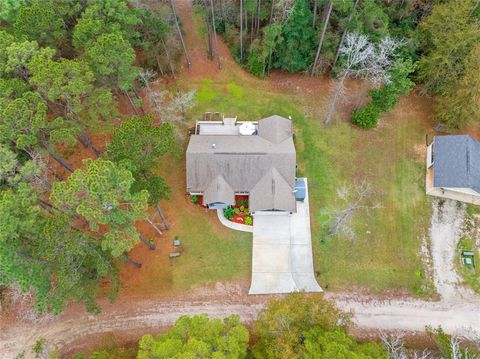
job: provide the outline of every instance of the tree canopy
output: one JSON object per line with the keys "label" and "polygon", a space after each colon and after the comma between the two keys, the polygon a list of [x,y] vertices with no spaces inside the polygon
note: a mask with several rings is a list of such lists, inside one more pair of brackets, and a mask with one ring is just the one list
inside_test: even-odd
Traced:
{"label": "tree canopy", "polygon": [[435,95],[443,94],[455,85],[457,79],[463,75],[465,67],[465,60],[472,49],[480,40],[480,29],[476,18],[471,13],[474,4],[474,0],[449,0],[443,3],[436,4],[433,8],[431,14],[419,25],[419,33],[421,48],[424,53],[419,62],[419,77],[427,91]]}
{"label": "tree canopy", "polygon": [[148,194],[145,190],[134,193],[130,190],[134,180],[130,171],[125,168],[110,161],[102,159],[92,160],[84,160],[84,166],[78,169],[64,181],[54,183],[50,197],[52,203],[64,213],[68,214],[72,220],[78,219],[100,238],[102,249],[110,252],[112,256],[116,258],[129,251],[138,241],[140,235],[133,225],[134,221],[145,218],[145,211],[147,207]]}
{"label": "tree canopy", "polygon": [[163,358],[192,358],[196,357],[209,358],[228,358],[235,359],[246,358],[249,338],[248,330],[241,324],[238,316],[232,316],[222,319],[209,319],[207,315],[201,315],[192,317],[183,316],[179,318],[171,329],[155,338],[150,335],[143,336],[139,343],[138,359]]}
{"label": "tree canopy", "polygon": [[[82,301],[90,312],[98,311],[96,300],[100,288],[108,289],[113,299],[119,286],[117,272],[119,263],[124,260],[136,264],[127,255],[140,237],[134,222],[145,219],[148,204],[168,197],[168,188],[163,178],[153,170],[158,157],[171,150],[174,133],[169,125],[154,126],[151,119],[137,122],[146,124],[143,129],[127,130],[115,138],[111,148],[117,148],[114,162],[103,158],[85,161],[79,169],[77,160],[68,158],[74,153],[80,160],[91,155],[82,152],[82,147],[90,148],[98,158],[102,151],[95,147],[90,134],[101,131],[106,134],[112,129],[114,121],[121,118],[116,103],[125,94],[135,96],[132,106],[138,105],[142,98],[137,94],[136,79],[141,69],[135,65],[137,49],[155,52],[158,61],[148,61],[149,71],[159,68],[162,72],[166,56],[172,70],[178,49],[169,32],[172,27],[170,8],[161,3],[151,11],[136,7],[126,0],[90,0],[82,1],[60,0],[5,0],[0,3],[0,156],[0,212],[4,216],[0,220],[0,286],[19,288],[33,295],[38,310],[59,313],[70,300]],[[141,148],[135,141],[143,139]],[[121,145],[128,146],[128,155]],[[52,159],[64,167],[57,166]]]}
{"label": "tree canopy", "polygon": [[311,25],[313,17],[307,0],[297,0],[291,14],[283,26],[281,35],[283,40],[277,50],[275,61],[275,66],[286,71],[295,72],[307,69],[311,65],[314,54],[314,43],[315,33]]}

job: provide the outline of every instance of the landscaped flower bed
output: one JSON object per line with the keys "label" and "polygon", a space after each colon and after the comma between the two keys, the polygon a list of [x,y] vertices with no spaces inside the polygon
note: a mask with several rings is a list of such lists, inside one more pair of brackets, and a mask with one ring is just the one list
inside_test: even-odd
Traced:
{"label": "landscaped flower bed", "polygon": [[224,210],[224,216],[229,220],[236,223],[248,225],[253,225],[253,218],[250,213],[248,209],[248,199],[237,199],[235,206],[230,206]]}
{"label": "landscaped flower bed", "polygon": [[195,205],[199,205],[205,208],[207,208],[206,205],[203,204],[203,196],[199,195],[191,195],[190,198],[191,202],[195,204]]}

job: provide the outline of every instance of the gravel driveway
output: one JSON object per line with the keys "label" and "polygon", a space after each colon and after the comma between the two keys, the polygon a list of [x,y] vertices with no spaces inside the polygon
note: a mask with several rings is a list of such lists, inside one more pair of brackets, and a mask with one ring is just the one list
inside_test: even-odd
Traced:
{"label": "gravel driveway", "polygon": [[456,272],[455,263],[455,255],[457,250],[457,246],[461,236],[461,230],[464,219],[465,209],[465,204],[451,200],[439,200],[435,199],[432,203],[432,213],[430,231],[434,283],[437,290],[443,301],[447,302],[474,301],[477,299],[475,294],[469,289],[461,285],[461,279]]}

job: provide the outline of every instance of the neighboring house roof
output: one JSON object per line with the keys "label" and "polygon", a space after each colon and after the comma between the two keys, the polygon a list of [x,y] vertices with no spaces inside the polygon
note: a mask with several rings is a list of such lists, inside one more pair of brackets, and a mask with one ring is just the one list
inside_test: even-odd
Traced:
{"label": "neighboring house roof", "polygon": [[434,166],[434,177],[433,186],[445,188],[470,188],[480,193],[480,143],[467,135],[452,135],[448,136],[436,136],[434,139],[433,156]]}
{"label": "neighboring house roof", "polygon": [[[230,189],[234,192],[250,192],[249,205],[251,211],[259,210],[272,209],[295,211],[295,203],[293,191],[295,183],[296,154],[292,136],[291,121],[279,116],[272,116],[258,122],[258,135],[245,136],[239,135],[191,135],[186,154],[187,190],[191,192],[203,192],[205,196],[208,192],[208,198],[204,198],[204,203],[225,202],[225,198],[231,199],[231,193]],[[270,187],[264,184],[263,189],[270,188],[265,194],[259,190],[260,182],[270,181]],[[271,190],[271,179],[275,184],[275,193]]]}

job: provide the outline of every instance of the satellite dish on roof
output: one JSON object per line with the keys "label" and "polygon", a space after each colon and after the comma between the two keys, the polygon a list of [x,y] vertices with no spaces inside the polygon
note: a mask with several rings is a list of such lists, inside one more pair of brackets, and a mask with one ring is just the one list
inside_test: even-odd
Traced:
{"label": "satellite dish on roof", "polygon": [[240,125],[239,131],[240,135],[249,136],[254,134],[256,130],[255,126],[253,123],[249,122],[245,122]]}

